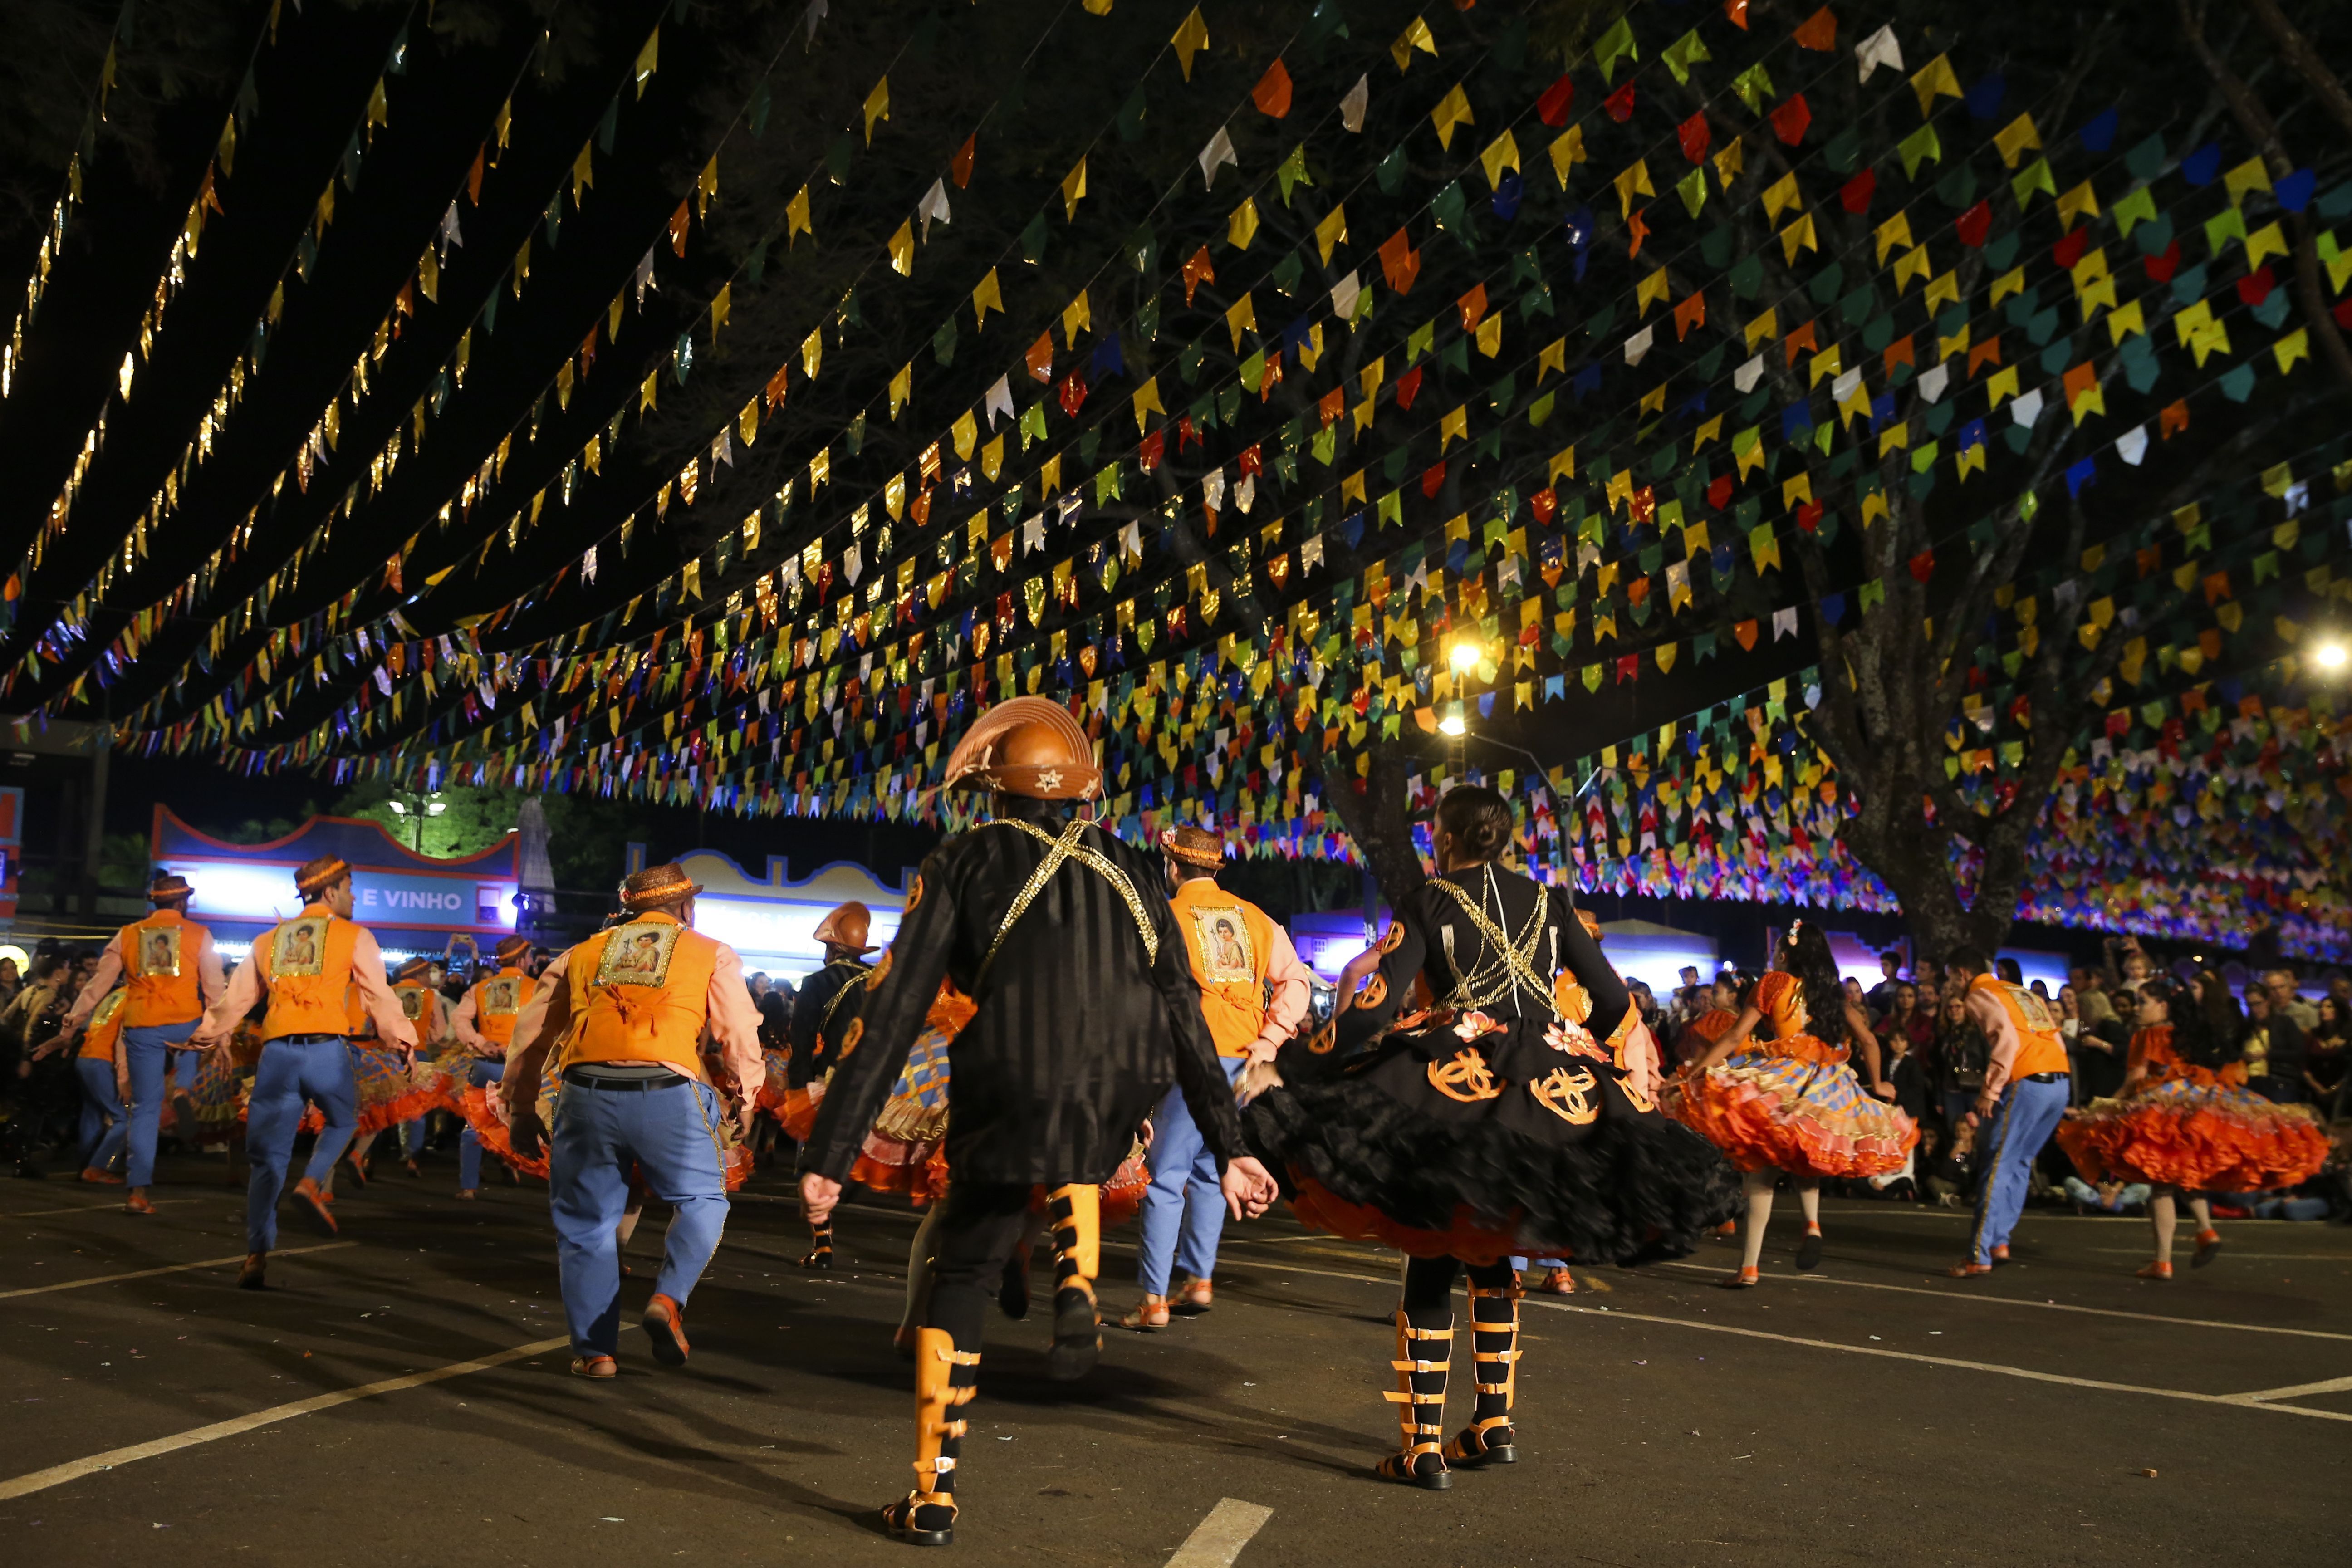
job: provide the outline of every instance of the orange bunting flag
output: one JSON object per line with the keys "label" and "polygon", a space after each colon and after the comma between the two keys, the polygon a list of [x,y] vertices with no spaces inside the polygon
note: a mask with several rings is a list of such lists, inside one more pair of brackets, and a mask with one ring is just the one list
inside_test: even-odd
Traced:
{"label": "orange bunting flag", "polygon": [[1253,90],[1252,97],[1255,107],[1267,117],[1278,119],[1286,117],[1291,107],[1293,93],[1292,80],[1282,60],[1278,58],[1269,68]]}

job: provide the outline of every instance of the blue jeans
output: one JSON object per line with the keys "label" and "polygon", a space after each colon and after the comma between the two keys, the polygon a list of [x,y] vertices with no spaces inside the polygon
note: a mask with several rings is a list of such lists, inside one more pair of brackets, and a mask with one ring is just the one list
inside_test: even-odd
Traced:
{"label": "blue jeans", "polygon": [[350,1053],[343,1036],[288,1036],[265,1044],[248,1101],[247,1148],[250,1167],[247,1224],[249,1251],[269,1251],[277,1239],[277,1212],[305,1102],[317,1103],[325,1121],[304,1174],[312,1181],[324,1180],[350,1144],[355,1129],[356,1089]]}
{"label": "blue jeans", "polygon": [[[1197,1279],[1211,1279],[1226,1212],[1214,1157],[1207,1149],[1179,1088],[1171,1088],[1153,1115],[1154,1138],[1149,1155],[1151,1181],[1141,1204],[1139,1280],[1146,1294],[1167,1295],[1171,1262]],[[1236,1081],[1246,1063],[1243,1058],[1220,1058],[1228,1084]]]}
{"label": "blue jeans", "polygon": [[[161,1111],[165,1099],[167,1079],[175,1065],[184,1066],[186,1081],[192,1081],[199,1058],[192,1053],[182,1054],[174,1064],[173,1047],[183,1046],[195,1029],[196,1019],[176,1024],[127,1027],[122,1031],[121,1048],[127,1063],[131,1089],[128,1137],[129,1157],[128,1185],[144,1188],[152,1181]],[[194,1130],[182,1129],[183,1138]]]}
{"label": "blue jeans", "polygon": [[113,1061],[106,1058],[78,1058],[74,1066],[84,1093],[79,1129],[84,1167],[110,1171],[121,1158],[129,1131],[125,1108],[118,1094]]}
{"label": "blue jeans", "polygon": [[664,1262],[653,1288],[683,1306],[719,1244],[729,1210],[716,1129],[723,1113],[714,1090],[698,1081],[662,1089],[610,1090],[567,1083],[559,1090],[551,1135],[551,1215],[557,1231],[560,1281],[574,1355],[616,1354],[619,1322],[620,1250],[615,1230],[629,1202],[628,1168],[634,1160],[649,1195],[676,1208],[665,1238]]}
{"label": "blue jeans", "polygon": [[1980,1264],[1990,1264],[1992,1249],[2008,1244],[2029,1192],[2029,1177],[2032,1163],[2059,1124],[2070,1100],[2070,1082],[2063,1078],[2049,1082],[2020,1081],[2007,1086],[1987,1123],[1979,1128],[1977,1149],[1989,1152],[1982,1162],[1970,1259]]}
{"label": "blue jeans", "polygon": [[[461,1127],[459,1137],[459,1190],[472,1192],[480,1186],[481,1150],[479,1136],[469,1121]],[[469,1068],[467,1081],[469,1088],[483,1088],[502,1081],[505,1061],[476,1058]]]}

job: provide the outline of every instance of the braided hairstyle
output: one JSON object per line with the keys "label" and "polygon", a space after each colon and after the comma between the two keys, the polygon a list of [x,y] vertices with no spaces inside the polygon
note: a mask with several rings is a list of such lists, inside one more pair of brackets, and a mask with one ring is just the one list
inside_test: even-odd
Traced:
{"label": "braided hairstyle", "polygon": [[1780,944],[1777,966],[1801,982],[1810,1033],[1829,1046],[1846,1043],[1848,997],[1826,939],[1817,928],[1799,921]]}

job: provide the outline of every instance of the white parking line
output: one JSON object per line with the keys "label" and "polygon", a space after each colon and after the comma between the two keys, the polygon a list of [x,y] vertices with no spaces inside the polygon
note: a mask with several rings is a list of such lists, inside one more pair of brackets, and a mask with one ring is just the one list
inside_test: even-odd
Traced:
{"label": "white parking line", "polygon": [[[243,1263],[244,1254],[224,1258],[58,1282],[40,1286],[0,1291],[0,1300],[43,1294],[88,1286],[141,1279],[173,1273]],[[358,1245],[351,1241],[336,1241],[310,1246],[278,1249],[269,1256],[274,1258],[341,1248]]]}
{"label": "white parking line", "polygon": [[438,1382],[569,1347],[568,1335],[528,1343],[482,1358],[317,1395],[146,1442],[109,1451],[0,1481],[0,1500],[10,1500],[141,1460],[160,1456],[355,1401]]}
{"label": "white parking line", "polygon": [[[2352,1333],[2211,1321],[2020,1299],[1980,1293],[1961,1285],[1946,1290],[1851,1279],[1818,1274],[1802,1274],[1786,1277],[1801,1282],[1920,1295],[1944,1301],[1996,1305],[2116,1318],[2128,1321],[2347,1342],[2352,1342]],[[1687,1271],[1721,1275],[1721,1268],[1675,1262],[1659,1266]]]}
{"label": "white parking line", "polygon": [[1214,1507],[1171,1557],[1165,1568],[1230,1568],[1244,1547],[1270,1517],[1272,1509],[1225,1497]]}
{"label": "white parking line", "polygon": [[[15,1219],[80,1213],[110,1212],[123,1213],[122,1203],[119,1202],[83,1204],[34,1211],[19,1211],[0,1215],[0,1219]],[[209,1200],[198,1197],[151,1198],[151,1203],[155,1206],[205,1202]],[[225,1192],[222,1196],[234,1203],[242,1203],[242,1198],[234,1193]]]}
{"label": "white parking line", "polygon": [[[1697,1321],[1612,1308],[1585,1307],[1529,1297],[1527,1305],[1612,1321],[1646,1322],[1843,1352],[1986,1373],[2032,1381],[2110,1392],[2117,1392],[2352,1423],[2352,1413],[2315,1410],[2265,1401],[2256,1394],[2212,1394],[2074,1377],[2024,1368],[1871,1346],[1848,1344],[1719,1323]],[[1362,1276],[1285,1265],[1286,1271],[1375,1284],[1388,1283]]]}
{"label": "white parking line", "polygon": [[2318,1382],[2262,1391],[2233,1396],[2238,1401],[2248,1403],[2262,1403],[2317,1394],[2352,1391],[2352,1375]]}

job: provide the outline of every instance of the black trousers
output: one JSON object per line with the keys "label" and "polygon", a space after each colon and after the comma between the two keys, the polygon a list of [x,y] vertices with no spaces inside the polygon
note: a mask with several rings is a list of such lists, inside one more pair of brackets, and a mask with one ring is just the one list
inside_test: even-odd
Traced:
{"label": "black trousers", "polygon": [[1037,1221],[1031,1209],[1033,1185],[1026,1184],[989,1184],[957,1179],[951,1178],[934,1237],[934,1278],[926,1326],[947,1331],[958,1351],[979,1351],[985,1318],[1009,1258]]}
{"label": "black trousers", "polygon": [[1408,1259],[1401,1305],[1409,1312],[1452,1310],[1451,1295],[1458,1271],[1466,1270],[1470,1281],[1483,1289],[1503,1289],[1514,1282],[1517,1274],[1507,1260],[1489,1265],[1466,1265],[1451,1257],[1431,1258],[1412,1258]]}

